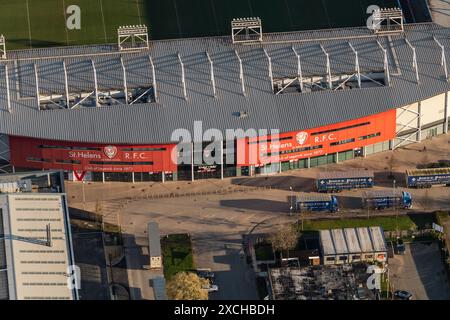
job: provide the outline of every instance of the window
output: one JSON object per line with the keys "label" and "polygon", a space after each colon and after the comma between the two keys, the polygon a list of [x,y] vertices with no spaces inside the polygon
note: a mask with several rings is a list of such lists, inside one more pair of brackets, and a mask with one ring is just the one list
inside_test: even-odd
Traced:
{"label": "window", "polygon": [[355,142],[355,138],[350,138],[352,139],[348,139],[337,142],[330,143],[330,146],[342,145],[345,144]]}
{"label": "window", "polygon": [[256,144],[260,143],[261,144],[271,142],[276,142],[288,140],[292,140],[294,138],[291,136],[287,137],[277,138],[270,138],[262,140],[254,141],[250,141],[246,144]]}
{"label": "window", "polygon": [[317,146],[307,147],[294,149],[290,150],[286,150],[278,152],[274,152],[270,153],[262,154],[263,157],[268,157],[273,156],[284,155],[294,153],[302,152],[306,151],[319,149],[323,148],[323,145],[319,145]]}
{"label": "window", "polygon": [[51,162],[51,160],[50,159],[40,158],[28,157],[26,160],[30,162]]}
{"label": "window", "polygon": [[116,162],[98,161],[90,161],[90,164],[99,165],[133,165],[131,166],[138,165],[152,165],[155,163],[151,162]]}
{"label": "window", "polygon": [[335,258],[333,257],[328,257],[327,256],[326,261],[330,262],[335,260]]}
{"label": "window", "polygon": [[358,140],[365,140],[380,136],[382,134],[379,132],[376,133],[364,136],[359,137]]}
{"label": "window", "polygon": [[164,148],[123,148],[120,150],[125,151],[165,151],[168,149]]}
{"label": "window", "polygon": [[77,160],[55,160],[55,163],[62,164],[81,164],[81,161]]}
{"label": "window", "polygon": [[360,260],[361,258],[361,256],[359,255],[353,255],[352,258],[352,260]]}
{"label": "window", "polygon": [[349,258],[346,256],[340,256],[339,259],[341,261],[345,261]]}
{"label": "window", "polygon": [[359,127],[366,126],[372,124],[369,122],[365,122],[363,123],[357,124],[349,126],[333,129],[317,132],[312,133],[311,135],[313,136],[318,135],[335,132],[345,130]]}
{"label": "window", "polygon": [[45,149],[51,149],[70,150],[77,150],[96,151],[101,151],[101,148],[97,147],[86,147],[68,146],[64,146],[46,145],[39,145],[38,148]]}

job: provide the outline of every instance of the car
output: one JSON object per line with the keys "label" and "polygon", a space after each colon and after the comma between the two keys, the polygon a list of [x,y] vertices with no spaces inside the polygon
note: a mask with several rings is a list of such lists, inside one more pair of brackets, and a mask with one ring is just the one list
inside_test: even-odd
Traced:
{"label": "car", "polygon": [[412,294],[404,290],[397,290],[394,292],[394,296],[399,299],[404,300],[411,300],[412,298]]}
{"label": "car", "polygon": [[400,255],[403,255],[404,254],[406,249],[405,246],[405,245],[402,239],[400,238],[398,238],[396,242],[397,253]]}
{"label": "car", "polygon": [[207,290],[209,292],[217,292],[219,289],[217,285],[209,284],[210,285],[206,285],[202,286],[202,289]]}
{"label": "car", "polygon": [[204,268],[206,269],[197,269],[197,274],[200,278],[209,279],[209,280],[214,279],[215,275],[214,274],[211,270],[212,269],[208,269]]}

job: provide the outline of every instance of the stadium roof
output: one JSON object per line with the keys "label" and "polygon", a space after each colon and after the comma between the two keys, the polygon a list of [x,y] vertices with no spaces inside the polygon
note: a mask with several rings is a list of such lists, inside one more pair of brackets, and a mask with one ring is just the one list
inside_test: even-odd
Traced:
{"label": "stadium roof", "polygon": [[[431,23],[406,26],[405,34],[375,37],[367,28],[356,28],[265,34],[263,44],[233,45],[230,37],[218,37],[157,41],[152,42],[149,51],[129,52],[118,52],[116,46],[110,45],[34,49],[8,52],[8,59],[0,63],[0,107],[3,112],[0,118],[0,133],[57,140],[108,143],[157,143],[170,142],[172,132],[178,128],[192,129],[194,120],[203,120],[203,129],[278,129],[283,132],[312,128],[362,117],[399,107],[449,91],[450,85],[446,80],[441,62],[441,50],[433,38],[450,48],[450,30]],[[67,65],[69,91],[93,90],[92,58],[96,65],[99,89],[122,88],[124,81],[119,57],[123,57],[129,87],[136,87],[152,84],[152,75],[148,54],[152,57],[155,66],[158,97],[158,102],[142,104],[39,111],[35,95],[34,62],[39,70],[39,86],[41,94],[64,93],[64,77],[62,61]],[[271,89],[268,60],[263,47],[271,59],[274,78],[297,75],[297,63],[292,46],[301,57],[303,76],[326,75],[326,57],[321,45],[330,56],[331,74],[352,73],[355,69],[355,57],[348,43],[352,44],[358,53],[361,72],[383,70],[383,53],[377,41],[387,50],[391,79],[391,86],[378,86],[349,90],[286,93],[275,95]],[[5,63],[10,71],[11,113],[7,109],[5,71]],[[205,52],[209,52],[214,68],[217,94],[214,98],[210,74],[210,65]],[[405,38],[416,48],[420,85],[416,80],[416,74],[413,65],[413,53]],[[246,97],[242,91],[236,48],[242,60]],[[187,99],[184,98],[179,53],[185,67]],[[247,117],[238,116],[241,111],[246,111]],[[446,50],[447,61],[450,61],[450,51]]]}

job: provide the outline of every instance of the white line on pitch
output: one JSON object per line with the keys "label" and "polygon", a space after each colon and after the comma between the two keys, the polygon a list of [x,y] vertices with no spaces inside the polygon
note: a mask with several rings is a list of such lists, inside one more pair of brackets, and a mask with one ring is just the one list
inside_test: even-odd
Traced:
{"label": "white line on pitch", "polygon": [[136,3],[138,12],[139,20],[139,24],[142,24],[141,16],[140,7],[140,0],[136,0]]}
{"label": "white line on pitch", "polygon": [[68,46],[69,44],[69,40],[68,29],[66,23],[66,9],[65,2],[64,0],[62,1],[63,7],[63,17],[64,25],[66,36],[66,42]]}
{"label": "white line on pitch", "polygon": [[105,43],[108,43],[108,41],[106,29],[104,13],[103,8],[102,0],[100,0],[100,4],[102,17],[103,26],[105,41]]}
{"label": "white line on pitch", "polygon": [[27,15],[28,23],[29,39],[30,48],[32,48],[32,44],[31,31],[31,24],[30,20],[29,5],[28,0],[26,0]]}

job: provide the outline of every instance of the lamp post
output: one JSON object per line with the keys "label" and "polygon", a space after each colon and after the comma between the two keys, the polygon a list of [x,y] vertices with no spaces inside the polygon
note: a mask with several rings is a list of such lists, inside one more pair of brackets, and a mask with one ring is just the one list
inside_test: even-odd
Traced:
{"label": "lamp post", "polygon": [[396,219],[396,230],[398,234],[398,216],[395,205],[396,197],[396,181],[394,178],[393,183],[393,209],[395,213]]}
{"label": "lamp post", "polygon": [[85,210],[85,181],[83,177],[82,184],[82,195],[83,207],[84,212]]}
{"label": "lamp post", "polygon": [[292,186],[289,187],[290,191],[290,211],[289,215],[292,216],[293,204],[293,190]]}

